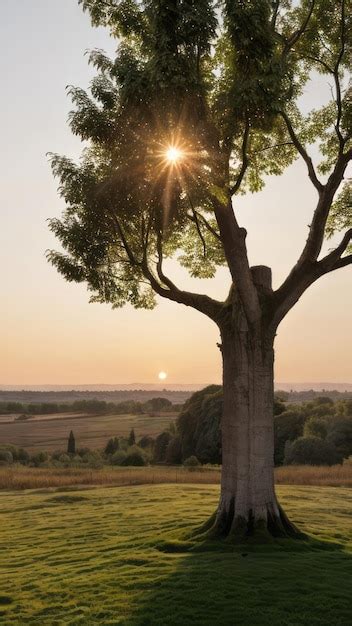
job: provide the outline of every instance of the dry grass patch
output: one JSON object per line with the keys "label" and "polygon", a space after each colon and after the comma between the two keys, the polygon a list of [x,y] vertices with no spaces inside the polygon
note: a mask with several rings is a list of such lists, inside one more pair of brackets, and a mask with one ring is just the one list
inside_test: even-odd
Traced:
{"label": "dry grass patch", "polygon": [[[191,470],[181,467],[137,467],[133,468],[105,467],[101,469],[75,468],[36,468],[14,465],[10,467],[0,467],[0,489],[15,490],[47,488],[55,488],[84,485],[110,485],[117,486],[170,483],[190,484],[194,483],[203,484],[218,484],[220,480],[220,467],[211,468],[207,467],[197,468]],[[289,466],[276,468],[275,473],[276,483],[291,485],[333,486],[352,487],[352,463],[346,463],[342,466],[324,467],[312,466]]]}

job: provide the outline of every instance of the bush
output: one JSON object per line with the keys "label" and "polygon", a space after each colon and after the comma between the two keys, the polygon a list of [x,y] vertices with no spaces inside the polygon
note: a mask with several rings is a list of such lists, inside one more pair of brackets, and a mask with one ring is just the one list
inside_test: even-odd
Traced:
{"label": "bush", "polygon": [[1,449],[2,451],[6,451],[11,453],[13,458],[13,462],[15,462],[19,460],[19,449],[15,446],[11,444],[1,444]]}
{"label": "bush", "polygon": [[121,466],[125,460],[127,456],[127,455],[126,451],[119,449],[113,454],[110,460],[112,465],[114,465]]}
{"label": "bush", "polygon": [[100,453],[97,451],[90,451],[89,453],[85,454],[82,458],[83,463],[89,467],[93,469],[99,469],[103,467],[103,460]]}
{"label": "bush", "polygon": [[148,435],[145,435],[139,440],[138,445],[140,448],[145,449],[149,448],[152,449],[154,445],[155,441],[154,438]]}
{"label": "bush", "polygon": [[81,458],[91,453],[91,450],[87,447],[83,448],[79,448],[76,453]]}
{"label": "bush", "polygon": [[299,437],[298,439],[286,446],[284,463],[288,465],[292,464],[301,465],[332,465],[342,463],[343,457],[332,444],[318,437]]}
{"label": "bush", "polygon": [[0,465],[9,465],[13,463],[13,455],[10,450],[1,449],[0,452]]}
{"label": "bush", "polygon": [[327,435],[328,429],[328,420],[320,417],[310,417],[306,422],[304,426],[304,437],[320,437],[321,439],[325,439]]}
{"label": "bush", "polygon": [[71,464],[71,458],[67,453],[63,453],[59,456],[58,461],[62,464],[66,466]]}
{"label": "bush", "polygon": [[183,464],[186,467],[190,469],[195,468],[200,466],[201,464],[197,457],[194,455],[192,455],[185,460]]}
{"label": "bush", "polygon": [[36,467],[38,467],[46,463],[49,460],[48,453],[43,451],[35,454],[30,458],[31,463]]}
{"label": "bush", "polygon": [[127,451],[126,456],[124,460],[120,465],[127,466],[147,466],[147,458],[144,452],[137,446],[131,446]]}

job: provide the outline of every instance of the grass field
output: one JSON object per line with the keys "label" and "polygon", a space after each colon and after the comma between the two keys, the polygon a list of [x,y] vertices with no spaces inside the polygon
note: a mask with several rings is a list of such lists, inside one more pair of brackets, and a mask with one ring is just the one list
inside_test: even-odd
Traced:
{"label": "grass field", "polygon": [[[205,466],[189,470],[180,466],[116,467],[106,466],[101,469],[77,468],[36,468],[19,465],[0,466],[0,489],[17,490],[86,485],[125,485],[138,484],[185,483],[219,484],[221,468]],[[306,466],[293,466],[279,467],[275,469],[275,479],[277,484],[328,486],[352,487],[352,462],[345,462],[343,466],[339,465],[330,467]]]}
{"label": "grass field", "polygon": [[86,415],[68,415],[64,413],[49,416],[42,416],[23,422],[14,422],[11,415],[11,421],[0,422],[0,443],[9,444],[25,448],[30,451],[66,449],[68,435],[72,429],[76,439],[77,447],[89,447],[93,449],[100,449],[104,447],[110,437],[120,437],[128,435],[133,427],[138,438],[147,435],[156,436],[169,426],[171,421],[176,420],[176,413],[164,413],[153,415]]}
{"label": "grass field", "polygon": [[280,500],[291,517],[303,530],[323,544],[299,542],[295,548],[292,544],[251,548],[223,546],[222,550],[211,550],[213,544],[199,544],[180,540],[181,535],[199,524],[215,509],[219,487],[208,485],[153,485],[125,488],[104,488],[72,492],[0,493],[0,622],[5,625],[63,626],[104,624],[126,626],[345,626],[351,625],[352,530],[350,519],[352,506],[350,489],[279,486]]}

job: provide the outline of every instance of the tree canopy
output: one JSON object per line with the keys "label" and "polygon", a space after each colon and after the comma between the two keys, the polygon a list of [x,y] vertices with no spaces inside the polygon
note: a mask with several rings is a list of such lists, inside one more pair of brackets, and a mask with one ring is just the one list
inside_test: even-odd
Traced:
{"label": "tree canopy", "polygon": [[[261,300],[249,265],[245,241],[246,233],[236,220],[236,196],[247,191],[260,192],[267,175],[278,175],[298,157],[304,160],[310,180],[317,192],[317,202],[304,249],[295,267],[278,290],[271,293],[269,306],[272,332],[307,287],[324,274],[351,263],[352,255],[348,248],[352,233],[351,181],[343,179],[352,154],[352,86],[350,81],[352,21],[351,0],[245,0],[216,2],[209,0],[78,0],[84,11],[89,13],[93,24],[109,28],[117,43],[116,58],[110,59],[100,50],[93,50],[88,58],[97,71],[88,93],[77,87],[68,88],[76,109],[70,115],[71,130],[86,143],[79,164],[66,157],[52,155],[52,166],[67,208],[60,219],[50,219],[50,227],[61,243],[65,251],[48,251],[48,258],[69,281],[86,282],[94,301],[106,302],[117,308],[128,302],[136,307],[153,308],[156,294],[193,307],[217,321],[223,305],[207,296],[180,290],[165,272],[164,260],[174,256],[194,277],[212,277],[220,265],[227,265],[249,322],[254,324],[261,314]],[[322,74],[331,84],[331,101],[305,115],[300,109],[300,98],[307,82]],[[325,238],[342,230],[341,243],[321,260],[319,256]],[[170,147],[178,150],[182,158],[171,163],[166,154]],[[320,162],[314,164],[309,151],[313,144],[319,147]]]}

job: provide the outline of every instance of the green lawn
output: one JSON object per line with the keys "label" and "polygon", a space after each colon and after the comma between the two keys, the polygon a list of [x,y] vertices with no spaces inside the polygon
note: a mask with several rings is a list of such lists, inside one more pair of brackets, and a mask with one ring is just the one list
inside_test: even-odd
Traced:
{"label": "green lawn", "polygon": [[137,487],[103,488],[80,491],[0,493],[0,623],[6,625],[74,625],[116,624],[128,626],[214,626],[329,626],[350,625],[352,613],[352,498],[350,490],[341,488],[279,486],[280,499],[292,518],[305,531],[323,543],[299,543],[297,550],[292,545],[212,550],[212,545],[196,545],[191,551],[179,538],[186,530],[201,523],[214,510],[219,487],[212,485],[149,485]]}

